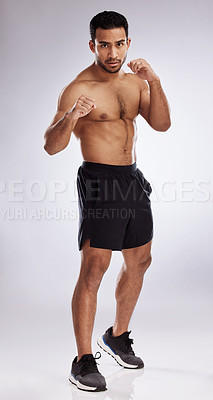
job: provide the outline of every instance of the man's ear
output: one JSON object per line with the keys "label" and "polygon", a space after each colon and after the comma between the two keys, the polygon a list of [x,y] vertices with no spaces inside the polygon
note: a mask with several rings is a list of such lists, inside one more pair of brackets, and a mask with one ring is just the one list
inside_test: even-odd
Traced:
{"label": "man's ear", "polygon": [[128,38],[127,41],[127,48],[129,48],[131,42],[131,38]]}
{"label": "man's ear", "polygon": [[93,41],[91,40],[90,39],[89,44],[90,49],[94,54],[95,52],[95,45]]}

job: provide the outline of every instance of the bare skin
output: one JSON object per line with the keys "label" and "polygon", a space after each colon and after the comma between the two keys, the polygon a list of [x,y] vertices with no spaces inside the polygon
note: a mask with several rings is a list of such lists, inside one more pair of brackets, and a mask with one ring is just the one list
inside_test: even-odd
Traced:
{"label": "bare skin", "polygon": [[[73,323],[78,351],[78,360],[85,354],[92,354],[91,340],[97,304],[97,293],[104,274],[107,270],[111,259],[112,250],[106,249],[96,249],[90,247],[90,239],[86,239],[83,244],[81,252],[81,269],[77,284],[73,295],[72,306]],[[116,314],[113,329],[113,335],[117,336],[128,330],[129,323],[140,293],[142,287],[144,274],[151,263],[151,248],[152,240],[145,245],[130,249],[123,249],[122,252],[124,260],[121,270],[118,276],[115,295],[116,297]]]}
{"label": "bare skin", "polygon": [[[132,73],[125,73],[121,68],[126,58],[131,39],[126,39],[124,28],[106,29],[97,28],[95,43],[89,42],[90,49],[95,55],[95,62],[79,74],[74,81],[64,88],[59,97],[57,113],[45,133],[45,150],[51,155],[63,150],[69,143],[72,131],[80,143],[83,159],[87,161],[116,165],[130,165],[137,161],[136,156],[136,146],[137,136],[136,117],[140,114],[156,131],[166,131],[170,126],[169,107],[159,79],[148,63],[141,59],[133,60],[129,64]],[[72,313],[79,360],[83,354],[88,354],[92,353],[91,341],[97,303],[97,292],[104,274],[108,268],[111,260],[112,250],[95,248],[90,248],[90,239],[86,239],[83,244],[81,252],[81,269],[72,300]],[[151,263],[151,247],[152,241],[144,245],[134,248],[122,250],[124,261],[118,277],[115,295],[117,304],[116,315],[113,327],[113,334],[117,336],[128,330],[128,326],[142,287],[144,274]],[[110,65],[110,61],[116,61],[117,65]]]}

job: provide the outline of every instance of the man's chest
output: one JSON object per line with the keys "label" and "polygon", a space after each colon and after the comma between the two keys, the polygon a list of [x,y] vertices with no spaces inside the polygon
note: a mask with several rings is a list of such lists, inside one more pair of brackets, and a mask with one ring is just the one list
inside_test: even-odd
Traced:
{"label": "man's chest", "polygon": [[91,85],[88,95],[93,98],[94,97],[97,108],[93,110],[84,118],[90,120],[98,121],[102,121],[122,119],[134,119],[138,114],[139,105],[140,101],[140,91],[138,85],[134,83],[130,84],[113,85],[109,85],[104,83],[97,84]]}

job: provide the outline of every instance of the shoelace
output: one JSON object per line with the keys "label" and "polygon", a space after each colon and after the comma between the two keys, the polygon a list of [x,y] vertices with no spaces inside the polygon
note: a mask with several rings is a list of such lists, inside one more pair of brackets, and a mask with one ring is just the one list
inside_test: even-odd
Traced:
{"label": "shoelace", "polygon": [[132,348],[132,344],[134,343],[133,339],[127,338],[126,343],[126,348],[128,353],[134,355],[135,355],[135,354]]}
{"label": "shoelace", "polygon": [[[100,365],[95,361],[101,357],[101,353],[100,352],[96,352],[95,355],[95,357],[89,357],[84,360],[81,367],[81,375],[83,376],[90,373],[99,373],[97,366],[97,364]],[[98,355],[100,356],[97,356]]]}

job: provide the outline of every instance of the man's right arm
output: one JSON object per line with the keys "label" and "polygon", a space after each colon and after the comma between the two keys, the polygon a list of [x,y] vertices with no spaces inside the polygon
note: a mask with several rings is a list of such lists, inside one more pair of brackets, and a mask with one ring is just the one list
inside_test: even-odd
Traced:
{"label": "man's right arm", "polygon": [[77,122],[79,118],[83,117],[89,113],[92,109],[96,107],[94,99],[84,95],[78,96],[83,89],[79,83],[72,83],[63,89],[59,97],[58,102],[58,107],[57,112],[54,117],[50,125],[47,129],[44,135],[45,143],[44,148],[49,155],[53,155],[61,151],[66,148],[70,140],[71,134],[74,129]]}

